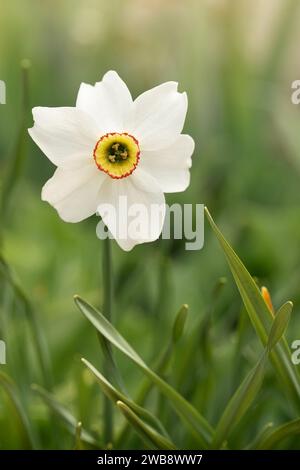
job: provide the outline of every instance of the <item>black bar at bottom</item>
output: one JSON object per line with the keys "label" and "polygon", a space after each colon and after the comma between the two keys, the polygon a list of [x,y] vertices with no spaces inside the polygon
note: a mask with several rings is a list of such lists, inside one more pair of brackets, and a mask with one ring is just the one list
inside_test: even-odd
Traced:
{"label": "black bar at bottom", "polygon": [[50,467],[65,463],[70,465],[79,466],[81,465],[98,468],[111,466],[115,465],[119,468],[129,469],[140,468],[141,465],[147,466],[154,465],[170,466],[175,465],[180,467],[185,465],[211,468],[217,465],[220,467],[228,465],[232,468],[241,468],[242,464],[253,465],[261,464],[270,465],[285,465],[290,463],[294,463],[299,466],[300,460],[300,450],[290,451],[203,451],[199,450],[185,451],[98,451],[41,451],[37,450],[31,451],[5,450],[0,452],[0,466],[1,470],[15,465],[21,468],[39,468],[42,466]]}

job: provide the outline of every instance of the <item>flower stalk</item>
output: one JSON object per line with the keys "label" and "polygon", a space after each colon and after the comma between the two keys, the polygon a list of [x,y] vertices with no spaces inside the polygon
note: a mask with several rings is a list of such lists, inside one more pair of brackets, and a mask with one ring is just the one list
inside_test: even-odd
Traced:
{"label": "flower stalk", "polygon": [[[102,259],[102,268],[103,272],[102,276],[103,288],[103,313],[109,321],[112,321],[113,311],[113,279],[112,258],[111,241],[108,236],[104,241]],[[104,429],[103,429],[105,441],[108,445],[113,441],[113,410],[111,401],[105,396],[103,402],[103,407]],[[114,366],[110,344],[99,334],[100,343],[104,353],[104,375],[110,378],[112,369]]]}

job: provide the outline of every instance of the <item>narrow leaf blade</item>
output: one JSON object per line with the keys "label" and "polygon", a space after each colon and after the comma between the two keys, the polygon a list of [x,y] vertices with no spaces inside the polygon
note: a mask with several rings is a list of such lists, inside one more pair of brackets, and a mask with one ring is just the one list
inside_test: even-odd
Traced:
{"label": "narrow leaf blade", "polygon": [[187,317],[188,311],[188,305],[184,304],[180,309],[175,319],[173,327],[172,338],[174,345],[178,342],[181,337],[183,333]]}
{"label": "narrow leaf blade", "polygon": [[282,337],[286,329],[289,322],[293,306],[292,302],[289,301],[282,305],[276,314],[272,326],[268,340],[267,346],[270,350],[273,349],[276,344]]}
{"label": "narrow leaf blade", "polygon": [[26,412],[19,398],[15,384],[11,378],[6,374],[0,371],[0,384],[3,388],[7,395],[12,405],[19,425],[18,427],[22,436],[24,442],[24,446],[29,449],[33,449],[35,446],[34,441],[34,437],[31,428],[29,420]]}
{"label": "narrow leaf blade", "polygon": [[[256,284],[244,265],[225,238],[213,220],[209,212],[206,207],[206,215],[224,253],[251,321],[264,347],[266,346],[269,333],[273,318],[272,314],[265,302]],[[299,374],[295,367],[290,360],[290,351],[287,343],[284,337],[283,337],[271,354],[271,359],[274,367],[280,380],[280,383],[284,385],[287,392],[292,399],[295,406],[299,411],[300,407],[300,379]]]}
{"label": "narrow leaf blade", "polygon": [[[67,430],[74,436],[78,427],[78,422],[71,412],[59,402],[56,399],[53,395],[48,392],[38,385],[32,385],[32,389],[55,414],[65,425]],[[99,444],[94,436],[86,430],[81,426],[80,435],[80,439],[84,442],[92,446],[92,447],[99,448]]]}
{"label": "narrow leaf blade", "polygon": [[230,434],[232,430],[246,412],[252,403],[261,387],[265,371],[267,360],[267,356],[265,353],[257,364],[244,380],[235,393],[229,402],[219,422],[216,430],[215,437],[212,444],[212,448],[216,449],[220,447]]}
{"label": "narrow leaf blade", "polygon": [[175,450],[176,448],[174,444],[169,440],[165,437],[156,432],[156,431],[142,421],[124,402],[118,401],[117,405],[119,409],[128,421],[130,423],[146,444],[151,446],[151,448],[163,450]]}
{"label": "narrow leaf blade", "polygon": [[266,450],[272,449],[282,441],[287,438],[295,436],[300,434],[300,419],[296,419],[278,427],[271,432],[270,432],[258,443],[257,447],[258,451],[263,449]]}
{"label": "narrow leaf blade", "polygon": [[80,310],[84,315],[102,335],[134,362],[156,385],[167,398],[172,405],[176,413],[180,416],[199,443],[201,447],[206,448],[213,433],[213,429],[206,420],[191,404],[166,382],[160,378],[157,374],[150,369],[140,357],[120,334],[108,321],[100,312],[78,296],[76,296],[75,301]]}
{"label": "narrow leaf blade", "polygon": [[163,434],[167,435],[167,434],[163,426],[158,419],[144,408],[138,405],[134,402],[128,398],[122,393],[115,388],[101,373],[88,361],[82,357],[82,361],[89,370],[94,376],[97,380],[102,390],[105,394],[109,398],[115,403],[118,401],[122,401],[124,403],[129,407],[141,418],[145,420],[153,427]]}
{"label": "narrow leaf blade", "polygon": [[262,355],[257,364],[244,380],[231,399],[226,407],[217,427],[214,440],[212,446],[217,447],[221,446],[225,440],[230,434],[232,430],[244,415],[252,404],[260,389],[263,381],[267,363],[268,355],[280,340],[288,324],[292,308],[291,302],[288,302],[282,306],[274,320],[271,329],[267,342],[267,345]]}

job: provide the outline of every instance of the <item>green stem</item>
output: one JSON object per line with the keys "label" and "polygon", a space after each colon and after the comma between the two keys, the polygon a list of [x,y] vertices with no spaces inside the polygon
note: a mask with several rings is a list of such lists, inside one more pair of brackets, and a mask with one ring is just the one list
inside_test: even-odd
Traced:
{"label": "green stem", "polygon": [[102,265],[103,263],[103,281],[104,293],[103,310],[106,317],[111,323],[112,319],[112,312],[113,290],[113,285],[112,264],[111,241],[108,237],[104,241],[103,260]]}
{"label": "green stem", "polygon": [[35,347],[45,385],[50,391],[53,386],[53,381],[51,365],[48,348],[45,338],[42,331],[35,311],[29,299],[26,295],[22,288],[14,277],[8,264],[0,253],[0,274],[12,288],[15,296],[21,303],[23,307],[25,315],[30,326]]}
{"label": "green stem", "polygon": [[8,160],[8,171],[2,188],[0,202],[0,212],[2,221],[0,234],[1,238],[0,243],[3,243],[3,230],[5,217],[7,216],[8,209],[13,192],[19,180],[27,153],[27,147],[26,147],[28,136],[27,130],[28,126],[27,117],[28,119],[29,101],[29,77],[28,77],[30,66],[30,62],[24,59],[21,63],[22,91],[22,98],[21,119],[16,140],[15,146],[13,150],[13,155]]}
{"label": "green stem", "polygon": [[[113,288],[112,258],[111,247],[111,241],[108,236],[104,241],[104,247],[102,256],[103,282],[103,313],[109,321],[112,321]],[[104,427],[104,438],[106,443],[109,444],[113,441],[113,411],[112,404],[109,398],[104,397],[103,405]],[[111,376],[112,368],[114,367],[111,348],[110,344],[99,334],[99,339],[104,355],[104,374],[107,378]]]}

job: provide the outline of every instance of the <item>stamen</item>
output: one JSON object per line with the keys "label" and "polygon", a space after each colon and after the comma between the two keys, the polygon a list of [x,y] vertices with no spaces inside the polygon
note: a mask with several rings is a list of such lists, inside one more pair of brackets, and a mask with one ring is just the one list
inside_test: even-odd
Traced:
{"label": "stamen", "polygon": [[105,172],[110,176],[117,179],[129,176],[135,169],[138,163],[140,153],[138,141],[132,136],[126,133],[118,134],[120,133],[109,133],[101,137],[97,143],[94,150],[94,159],[98,169]]}

